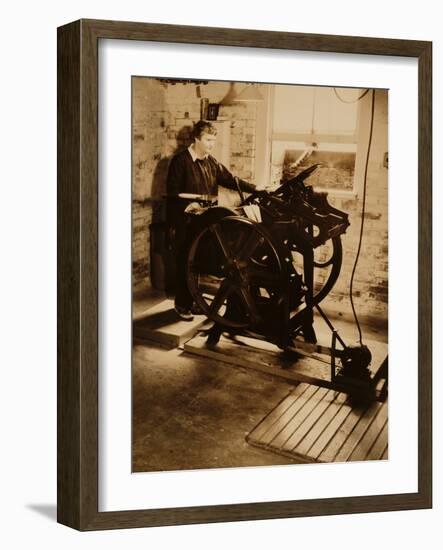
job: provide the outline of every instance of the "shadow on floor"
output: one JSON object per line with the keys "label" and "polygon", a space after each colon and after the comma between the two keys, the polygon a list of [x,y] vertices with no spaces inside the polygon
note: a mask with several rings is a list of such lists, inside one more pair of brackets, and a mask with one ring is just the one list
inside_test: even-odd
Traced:
{"label": "shadow on floor", "polygon": [[57,521],[57,506],[54,504],[26,504],[25,507],[43,516],[52,521]]}

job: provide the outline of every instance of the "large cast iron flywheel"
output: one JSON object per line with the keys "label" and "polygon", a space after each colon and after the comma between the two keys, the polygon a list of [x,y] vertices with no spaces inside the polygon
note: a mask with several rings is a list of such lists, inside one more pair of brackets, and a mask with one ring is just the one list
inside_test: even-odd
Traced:
{"label": "large cast iron flywheel", "polygon": [[223,326],[236,329],[247,328],[263,331],[271,322],[278,323],[277,318],[284,305],[288,294],[296,292],[301,295],[301,278],[292,266],[292,260],[286,250],[273,240],[265,227],[241,216],[228,216],[209,223],[200,230],[194,238],[189,250],[187,272],[188,287],[195,301],[207,317]]}

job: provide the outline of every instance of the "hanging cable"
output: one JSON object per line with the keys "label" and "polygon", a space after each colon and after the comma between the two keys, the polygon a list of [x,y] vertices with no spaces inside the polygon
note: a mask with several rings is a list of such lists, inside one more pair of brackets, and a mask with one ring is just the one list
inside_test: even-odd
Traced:
{"label": "hanging cable", "polygon": [[363,193],[362,206],[361,219],[360,232],[358,246],[350,281],[350,300],[353,313],[359,334],[360,345],[363,345],[362,338],[362,333],[356,312],[353,300],[353,282],[355,273],[359,258],[363,235],[365,214],[367,179],[368,166],[373,133],[374,114],[375,106],[375,89],[372,90],[371,110],[369,136],[367,152],[366,156],[363,185]]}
{"label": "hanging cable", "polygon": [[334,87],[333,89],[336,96],[341,102],[348,104],[356,103],[365,97],[370,90],[371,89],[366,89],[357,99],[349,101],[350,100],[346,100],[340,96],[336,88]]}
{"label": "hanging cable", "polygon": [[312,106],[311,125],[311,129],[310,133],[312,137],[314,134],[315,115],[316,113],[315,104],[316,106],[316,88],[314,88],[312,96]]}

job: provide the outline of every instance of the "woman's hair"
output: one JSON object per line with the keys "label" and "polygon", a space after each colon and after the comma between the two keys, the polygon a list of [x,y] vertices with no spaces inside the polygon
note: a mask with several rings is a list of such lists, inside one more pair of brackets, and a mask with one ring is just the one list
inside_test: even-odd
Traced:
{"label": "woman's hair", "polygon": [[215,126],[210,122],[206,120],[199,120],[196,124],[195,122],[192,132],[192,137],[195,139],[200,139],[201,135],[204,133],[215,135],[217,134],[217,130]]}

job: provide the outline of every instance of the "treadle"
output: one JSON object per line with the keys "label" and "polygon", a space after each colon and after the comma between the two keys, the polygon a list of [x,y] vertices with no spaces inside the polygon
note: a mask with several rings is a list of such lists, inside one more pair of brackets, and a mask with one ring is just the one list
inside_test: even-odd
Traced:
{"label": "treadle", "polygon": [[195,316],[193,321],[184,321],[180,320],[174,310],[174,301],[166,299],[154,306],[146,310],[133,324],[133,339],[139,342],[156,342],[171,348],[180,346],[195,335],[204,324],[207,319],[203,316]]}
{"label": "treadle", "polygon": [[[197,335],[186,342],[184,346],[185,352],[221,361],[225,363],[266,373],[293,382],[303,382],[328,388],[344,391],[345,387],[338,382],[331,382],[331,371],[329,357],[318,354],[285,354],[276,346],[264,341],[242,336],[229,337],[222,335],[218,344],[208,347],[206,336]],[[387,351],[387,345],[373,341],[368,341],[368,345],[374,350],[372,372],[376,372]],[[376,398],[382,400],[386,397],[384,392],[385,380],[380,380],[376,387]]]}
{"label": "treadle", "polygon": [[295,362],[293,357],[287,357],[275,346],[266,342],[238,336],[232,339],[222,335],[218,344],[210,347],[206,345],[206,336],[198,335],[184,343],[184,351],[193,354],[214,359],[233,365],[271,374],[280,378],[294,382],[304,381],[309,382],[314,376],[323,379],[327,382],[330,371],[329,364],[305,357],[301,357]]}
{"label": "treadle", "polygon": [[252,445],[305,463],[358,461],[369,460],[383,460],[388,458],[388,404],[375,401],[365,407],[353,407],[348,403],[346,394],[302,383],[275,407],[246,437],[246,441]]}

